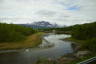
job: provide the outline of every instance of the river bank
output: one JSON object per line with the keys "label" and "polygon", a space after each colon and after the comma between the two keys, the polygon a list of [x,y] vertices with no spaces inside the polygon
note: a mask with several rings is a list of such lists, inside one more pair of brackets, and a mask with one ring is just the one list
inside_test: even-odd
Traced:
{"label": "river bank", "polygon": [[72,46],[74,50],[74,53],[72,54],[67,55],[63,56],[63,58],[68,57],[74,56],[73,57],[74,60],[71,61],[67,64],[76,64],[77,63],[85,60],[93,57],[96,56],[96,54],[93,52],[89,50],[83,46],[85,44],[83,43],[87,41],[83,40],[78,40],[71,37],[70,38],[66,38],[62,40],[72,41],[72,43],[73,41]]}
{"label": "river bank", "polygon": [[[74,51],[73,53],[66,54],[59,58],[54,60],[55,59],[49,58],[45,58],[47,59],[43,58],[45,59],[39,59],[36,64],[76,64],[80,62],[95,56],[94,54],[93,56],[93,53],[86,49],[82,47],[82,43],[86,42],[83,40],[77,40],[70,37],[62,39],[65,41],[70,41],[72,42],[72,46]],[[66,42],[66,43],[67,43],[68,42]],[[80,45],[80,43],[81,43],[81,44]]]}
{"label": "river bank", "polygon": [[18,42],[14,42],[8,43],[10,42],[0,43],[0,50],[5,50],[12,49],[16,49],[27,48],[31,48],[35,47],[41,43],[42,41],[41,36],[44,34],[42,33],[37,33],[33,34],[27,37],[26,38],[25,40]]}

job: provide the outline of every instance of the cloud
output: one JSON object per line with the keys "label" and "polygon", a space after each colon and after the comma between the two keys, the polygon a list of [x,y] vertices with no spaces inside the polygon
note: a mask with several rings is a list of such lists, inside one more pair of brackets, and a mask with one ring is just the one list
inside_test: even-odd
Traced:
{"label": "cloud", "polygon": [[[73,25],[71,24],[83,23],[87,22],[94,21],[96,20],[96,1],[94,0],[0,0],[0,15],[1,19],[3,17],[8,17],[17,18],[17,20],[14,20],[13,23],[24,23],[36,21],[41,21],[43,20],[48,21],[53,23],[57,23],[61,25],[62,24]],[[22,18],[23,22],[22,21],[18,21],[18,18]],[[27,21],[23,18],[30,19],[31,17],[31,20],[27,20]],[[6,19],[6,22],[10,23],[8,19],[8,22]]]}
{"label": "cloud", "polygon": [[52,17],[56,15],[56,11],[45,10],[41,10],[37,12],[36,13],[36,14],[41,16],[48,17]]}

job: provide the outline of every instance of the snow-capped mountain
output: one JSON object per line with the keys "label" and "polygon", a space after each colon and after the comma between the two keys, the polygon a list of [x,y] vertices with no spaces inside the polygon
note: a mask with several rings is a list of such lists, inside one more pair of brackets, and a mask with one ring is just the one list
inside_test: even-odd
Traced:
{"label": "snow-capped mountain", "polygon": [[55,28],[59,26],[56,24],[51,24],[50,22],[44,21],[37,21],[39,22],[34,22],[30,24],[19,24],[21,25],[34,28]]}

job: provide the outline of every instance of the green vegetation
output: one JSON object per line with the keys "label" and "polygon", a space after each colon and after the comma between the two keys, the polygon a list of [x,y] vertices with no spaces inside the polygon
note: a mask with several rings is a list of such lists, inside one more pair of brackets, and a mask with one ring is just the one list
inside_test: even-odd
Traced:
{"label": "green vegetation", "polygon": [[96,52],[96,27],[95,29],[96,25],[96,22],[92,23],[91,23],[80,25],[75,25],[73,29],[72,30],[72,38],[79,40],[83,40],[85,42],[81,44],[83,45],[82,46],[87,49],[93,52]]}
{"label": "green vegetation", "polygon": [[44,58],[40,58],[35,64],[57,64],[57,62],[56,61],[49,58],[49,59]]}
{"label": "green vegetation", "polygon": [[42,42],[42,41],[41,37],[43,33],[39,33],[41,32],[37,33],[27,36],[25,40],[17,42],[13,42],[9,43],[11,42],[6,42],[0,43],[0,49],[4,50],[5,49],[17,49],[26,48],[30,48],[35,47]]}
{"label": "green vegetation", "polygon": [[92,38],[87,40],[85,41],[87,42],[83,43],[82,47],[84,47],[89,50],[95,53],[93,54],[96,54],[96,38]]}
{"label": "green vegetation", "polygon": [[[90,55],[82,57],[83,58],[77,58],[73,61],[72,61],[67,64],[76,64],[85,60],[87,60],[95,56],[92,54],[90,54]],[[95,62],[95,64],[96,64],[96,63]]]}
{"label": "green vegetation", "polygon": [[52,32],[52,30],[55,30],[60,32],[61,31],[65,31],[69,32],[70,31],[71,33],[73,26],[68,26],[68,27],[56,28],[51,28],[41,29],[38,30],[42,31],[48,31]]}
{"label": "green vegetation", "polygon": [[72,37],[80,40],[86,40],[91,38],[91,39],[96,37],[96,27],[95,29],[96,25],[96,22],[87,24],[79,25],[75,25],[72,31]]}
{"label": "green vegetation", "polygon": [[[76,59],[76,60],[69,63],[70,64],[75,64],[79,62],[83,61],[89,58],[96,56],[96,27],[95,29],[96,25],[96,22],[92,22],[94,23],[90,23],[79,25],[74,25],[72,28],[72,32],[71,33],[72,37],[71,38],[67,38],[66,40],[70,40],[76,42],[78,44],[79,44],[80,47],[79,50],[89,50],[90,52],[90,54],[81,58]],[[78,51],[78,50],[77,49],[77,51]]]}
{"label": "green vegetation", "polygon": [[0,23],[0,43],[5,42],[14,42],[22,40],[27,36],[32,34],[35,33],[35,30],[31,29],[33,28],[28,28],[26,27],[13,24]]}
{"label": "green vegetation", "polygon": [[41,43],[42,39],[41,41],[41,37],[43,33],[38,32],[35,30],[34,30],[31,28],[26,27],[18,25],[12,24],[0,23],[0,49],[4,50],[5,49],[13,49],[26,48],[34,47]]}

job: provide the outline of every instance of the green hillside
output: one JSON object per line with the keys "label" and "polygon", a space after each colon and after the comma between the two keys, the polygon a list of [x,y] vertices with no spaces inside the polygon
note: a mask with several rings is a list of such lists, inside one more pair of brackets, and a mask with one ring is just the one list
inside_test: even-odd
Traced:
{"label": "green hillside", "polygon": [[13,24],[0,23],[0,42],[14,42],[22,40],[27,36],[32,34],[35,33],[35,30],[31,29],[33,28],[28,28],[26,27]]}

